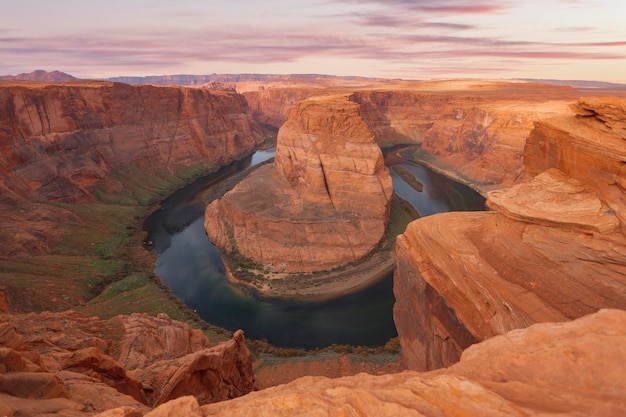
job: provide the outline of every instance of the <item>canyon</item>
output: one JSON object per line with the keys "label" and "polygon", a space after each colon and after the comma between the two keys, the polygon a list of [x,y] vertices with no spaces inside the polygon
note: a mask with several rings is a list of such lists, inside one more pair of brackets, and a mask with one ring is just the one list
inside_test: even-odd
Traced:
{"label": "canyon", "polygon": [[[334,81],[311,88],[294,80],[265,89],[262,81],[234,79],[228,88],[186,88],[85,81],[54,83],[6,81],[0,83],[0,235],[5,243],[0,251],[0,412],[8,416],[55,415],[59,416],[284,415],[315,413],[322,415],[618,415],[626,412],[623,359],[626,355],[626,284],[624,99],[586,96],[573,88],[521,82],[467,81],[346,83]],[[197,325],[178,322],[167,298],[155,298],[165,290],[141,272],[154,259],[128,250],[143,243],[132,223],[160,194],[253,150],[280,127],[276,162],[258,169],[239,185],[242,196],[264,191],[272,179],[304,206],[323,200],[322,208],[343,207],[375,214],[376,226],[358,229],[376,241],[389,201],[377,146],[418,145],[406,154],[481,191],[488,198],[489,212],[440,214],[413,221],[396,241],[395,314],[404,371],[380,376],[362,374],[341,378],[308,377],[256,392],[250,354],[241,331],[213,343]],[[278,193],[270,192],[267,200],[242,200],[236,210],[207,209],[214,216],[238,215],[259,231],[274,208]],[[360,169],[357,183],[368,189],[377,180],[375,203],[354,206],[356,190],[347,189],[345,165]],[[158,300],[156,309],[147,314],[137,298]],[[328,161],[341,175],[326,175],[324,150],[333,156]],[[316,154],[301,145],[318,144]],[[130,235],[121,243],[110,243],[121,235]],[[254,205],[264,201],[269,208]]]}

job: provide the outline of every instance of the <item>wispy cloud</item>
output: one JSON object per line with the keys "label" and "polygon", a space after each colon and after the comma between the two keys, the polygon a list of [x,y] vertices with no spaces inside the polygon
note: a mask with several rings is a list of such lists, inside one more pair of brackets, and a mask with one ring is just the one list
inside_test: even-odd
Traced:
{"label": "wispy cloud", "polygon": [[0,53],[4,56],[36,56],[45,61],[57,57],[64,57],[75,62],[83,60],[93,66],[164,66],[194,61],[252,63],[260,64],[288,62],[319,56],[350,57],[360,59],[406,61],[413,59],[466,58],[489,57],[498,58],[580,60],[599,60],[626,59],[625,41],[556,43],[506,40],[495,38],[434,35],[406,35],[372,34],[360,37],[352,37],[329,33],[312,36],[305,27],[302,31],[293,30],[287,37],[283,30],[259,29],[241,31],[234,27],[227,30],[213,30],[144,33],[137,38],[124,33],[77,34],[69,36],[38,38],[17,37],[0,39]]}
{"label": "wispy cloud", "polygon": [[394,13],[386,10],[380,11],[364,13],[358,13],[347,16],[346,17],[358,25],[366,27],[388,27],[397,29],[401,28],[428,29],[455,31],[462,31],[469,30],[475,27],[474,25],[466,24],[443,22],[437,22],[427,21],[414,15],[408,15],[400,13]]}
{"label": "wispy cloud", "polygon": [[[300,7],[292,6],[272,15],[265,6],[258,6],[256,12],[239,19],[228,6],[205,15],[194,16],[189,3],[178,12],[165,6],[152,14],[153,20],[121,22],[114,30],[111,26],[89,28],[58,25],[46,31],[0,18],[0,74],[30,71],[35,68],[61,69],[70,72],[77,69],[88,74],[96,72],[112,74],[167,73],[186,71],[191,68],[214,72],[215,68],[228,68],[232,72],[262,71],[299,72],[321,72],[336,73],[340,67],[343,74],[385,76],[420,70],[423,74],[444,73],[455,74],[521,74],[525,68],[551,67],[553,78],[565,68],[574,68],[574,64],[599,71],[608,68],[614,73],[626,74],[626,33],[621,25],[604,25],[604,15],[594,20],[584,19],[559,20],[535,19],[537,12],[562,10],[568,5],[557,0],[545,0],[550,7],[537,6],[537,11],[524,4],[510,0],[319,0],[305,13]],[[222,21],[219,12],[228,11]]]}
{"label": "wispy cloud", "polygon": [[445,14],[487,14],[500,13],[510,8],[507,0],[498,1],[484,0],[439,0],[435,1],[431,0],[336,0],[339,2],[355,4],[372,4],[381,6],[387,8],[402,9],[406,10],[427,12]]}

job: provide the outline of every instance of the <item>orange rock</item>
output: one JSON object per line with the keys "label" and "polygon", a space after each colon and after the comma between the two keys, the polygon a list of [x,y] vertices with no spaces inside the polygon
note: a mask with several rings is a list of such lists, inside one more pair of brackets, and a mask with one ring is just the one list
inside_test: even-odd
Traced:
{"label": "orange rock", "polygon": [[236,252],[259,263],[272,272],[308,272],[332,269],[360,259],[369,254],[382,239],[389,214],[392,191],[391,177],[383,161],[382,154],[366,124],[359,115],[359,106],[343,96],[320,96],[303,101],[291,111],[290,117],[279,132],[274,166],[260,167],[223,197],[209,205],[205,214],[205,228],[210,239],[219,247],[227,252]]}
{"label": "orange rock", "polygon": [[[452,416],[467,415],[494,416],[563,415],[584,416],[588,415],[607,416],[623,415],[626,411],[626,380],[623,376],[626,368],[622,359],[626,353],[626,312],[619,310],[605,310],[568,323],[537,324],[528,328],[511,332],[472,346],[463,355],[459,363],[439,372],[420,373],[411,371],[379,376],[363,374],[340,378],[306,377],[287,384],[252,393],[230,401],[201,406],[202,416],[292,416],[296,415],[345,416]],[[163,407],[174,408],[165,403]]]}
{"label": "orange rock", "polygon": [[131,370],[138,368],[144,368],[160,360],[176,358],[201,350],[210,346],[210,342],[202,332],[191,328],[188,324],[173,320],[163,312],[156,317],[143,314],[136,313],[126,316],[122,315],[111,318],[110,323],[120,323],[124,329],[124,336],[120,344],[120,361],[126,369]]}
{"label": "orange rock", "polygon": [[531,132],[524,150],[525,165],[533,176],[551,168],[555,168],[591,187],[618,217],[626,232],[626,195],[624,191],[624,161],[626,161],[626,141],[622,126],[626,121],[626,115],[623,110],[626,99],[612,98],[581,98],[578,105],[580,109],[584,109],[584,116],[556,118],[537,123],[535,129]]}
{"label": "orange rock", "polygon": [[496,211],[488,213],[447,213],[420,219],[410,224],[397,241],[397,265],[394,288],[396,303],[394,314],[405,361],[409,368],[423,370],[447,366],[457,361],[464,349],[476,342],[539,322],[570,320],[603,308],[626,309],[626,237],[623,233],[626,199],[623,191],[613,179],[626,158],[624,140],[595,116],[571,117],[537,122],[525,149],[525,163],[530,173],[539,175],[527,183],[488,193],[488,205]]}
{"label": "orange rock", "polygon": [[[242,332],[236,332],[232,340],[210,348],[205,336],[192,329],[186,324],[175,321],[163,314],[158,317],[136,314],[127,317],[117,316],[107,322],[73,312],[19,315],[0,315],[0,329],[10,329],[0,333],[0,339],[10,342],[14,348],[0,347],[0,404],[10,404],[6,415],[31,415],[29,410],[47,410],[51,413],[56,413],[63,409],[99,412],[118,407],[126,407],[144,413],[148,411],[146,404],[151,405],[186,395],[194,395],[203,403],[226,399],[245,394],[255,388],[250,354]],[[27,398],[37,403],[27,404],[20,398]],[[124,367],[124,360],[132,366],[132,371]]]}
{"label": "orange rock", "polygon": [[174,359],[162,360],[148,365],[133,372],[137,379],[141,380],[148,391],[155,393],[151,403],[155,406],[173,399],[187,395],[193,395],[201,405],[233,398],[249,393],[254,389],[254,376],[252,370],[252,362],[250,353],[246,346],[243,331],[237,331],[230,341]]}

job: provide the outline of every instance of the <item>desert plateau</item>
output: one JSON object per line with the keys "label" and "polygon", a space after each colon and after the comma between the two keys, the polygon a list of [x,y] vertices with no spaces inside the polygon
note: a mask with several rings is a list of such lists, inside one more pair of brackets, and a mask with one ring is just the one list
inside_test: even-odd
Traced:
{"label": "desert plateau", "polygon": [[[171,77],[138,83],[76,79],[39,71],[29,76],[0,82],[0,415],[13,417],[350,415],[613,416],[626,414],[626,108],[626,94],[618,89],[603,92],[541,82],[468,79],[425,81],[299,76],[215,76],[190,85],[190,78]],[[203,246],[213,243],[224,267],[220,280],[240,298],[305,303],[310,299],[330,300],[368,288],[388,276],[393,292],[393,337],[385,336],[386,343],[365,346],[335,345],[312,349],[281,346],[246,336],[248,332],[211,322],[158,273],[165,251],[197,222]],[[423,213],[397,194],[400,180],[419,194],[446,192],[416,179],[408,168],[390,168],[393,160],[400,167],[423,166],[480,195],[485,203],[481,210]],[[215,178],[181,200],[194,209],[167,209],[169,195],[204,178]],[[149,238],[147,218],[163,210],[164,236]],[[264,161],[251,167],[249,157],[259,150],[267,154]],[[222,173],[225,167],[239,164],[244,168]]]}

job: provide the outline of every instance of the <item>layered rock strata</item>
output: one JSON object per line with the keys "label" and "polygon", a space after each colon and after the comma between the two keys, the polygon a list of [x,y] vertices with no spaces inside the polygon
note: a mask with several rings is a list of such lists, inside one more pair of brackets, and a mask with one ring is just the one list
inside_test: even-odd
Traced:
{"label": "layered rock strata", "polygon": [[78,81],[65,83],[14,82],[0,83],[0,239],[8,243],[0,248],[0,256],[37,255],[50,253],[62,232],[57,225],[70,220],[80,221],[61,205],[48,203],[80,203],[109,202],[110,195],[119,195],[113,203],[142,204],[141,191],[161,187],[158,181],[164,178],[185,178],[197,167],[209,168],[226,163],[243,154],[249,153],[265,139],[266,133],[247,113],[247,104],[244,97],[235,93],[173,87],[133,86],[118,83]]}
{"label": "layered rock strata", "polygon": [[533,176],[552,167],[557,167],[571,177],[590,185],[600,197],[620,219],[622,227],[626,226],[626,99],[613,97],[583,97],[573,107],[576,117],[552,119],[537,123],[535,128],[531,133],[524,149],[525,166]]}
{"label": "layered rock strata", "polygon": [[[619,160],[626,161],[626,144],[620,132],[603,123],[602,117],[584,115],[539,122],[531,134],[526,147],[525,162],[530,172],[537,174],[531,181],[503,190],[488,192],[487,203],[494,211],[485,213],[448,213],[420,219],[411,224],[397,242],[397,265],[394,288],[397,302],[394,311],[405,363],[411,369],[426,370],[448,366],[459,359],[463,350],[472,344],[509,331],[539,322],[571,320],[606,307],[626,309],[626,239],[623,233],[624,191],[619,185]],[[604,106],[590,105],[591,101],[585,99],[580,102],[587,112],[602,113]]]}
{"label": "layered rock strata", "polygon": [[20,315],[3,314],[0,318],[0,414],[8,416],[29,416],[43,413],[75,416],[88,415],[122,406],[140,415],[155,406],[180,396],[193,395],[202,404],[224,400],[248,393],[254,388],[251,357],[241,331],[236,332],[232,340],[212,347],[201,331],[192,329],[186,324],[172,320],[162,313],[158,318],[136,313],[130,316],[117,316],[107,321],[71,312]]}
{"label": "layered rock strata", "polygon": [[86,202],[93,200],[92,192],[95,187],[108,184],[108,188],[115,189],[114,179],[106,177],[111,170],[125,164],[141,165],[147,170],[156,167],[174,171],[179,167],[205,163],[221,164],[231,161],[234,157],[250,151],[264,139],[263,131],[247,116],[247,105],[243,96],[233,93],[175,87],[136,86],[104,82],[75,82],[66,84],[8,83],[0,85],[0,171],[3,196],[15,195],[33,200]]}
{"label": "layered rock strata", "polygon": [[149,417],[193,415],[200,417],[217,416],[339,416],[460,416],[610,416],[623,415],[626,411],[626,381],[623,377],[625,370],[623,359],[626,352],[626,312],[618,310],[603,310],[592,315],[567,323],[536,324],[526,329],[513,331],[478,344],[466,350],[458,364],[436,372],[420,373],[413,371],[377,376],[365,374],[342,378],[306,377],[287,384],[257,392],[229,401],[201,406],[191,397],[185,397],[165,404],[150,413]]}
{"label": "layered rock strata", "polygon": [[380,144],[409,143],[420,144],[422,151],[435,161],[435,165],[447,173],[482,189],[487,189],[497,184],[509,184],[517,181],[524,176],[522,157],[525,141],[535,121],[570,113],[567,106],[577,98],[579,93],[574,88],[532,83],[497,82],[482,80],[450,80],[446,81],[411,83],[354,92],[353,99],[361,104],[364,117]]}
{"label": "layered rock strata", "polygon": [[210,239],[226,253],[237,253],[262,265],[267,271],[280,273],[309,272],[328,270],[357,261],[370,253],[383,238],[389,215],[391,198],[393,193],[390,174],[384,163],[382,154],[366,124],[359,114],[359,106],[344,96],[319,96],[301,102],[291,111],[289,119],[279,130],[274,164],[259,168],[218,201],[211,203],[205,212],[205,228]]}

